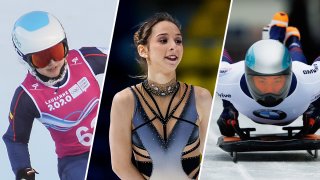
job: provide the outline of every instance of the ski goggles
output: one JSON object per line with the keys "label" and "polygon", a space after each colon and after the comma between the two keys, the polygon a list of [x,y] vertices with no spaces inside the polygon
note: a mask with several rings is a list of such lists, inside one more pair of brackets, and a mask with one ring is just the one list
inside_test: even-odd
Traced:
{"label": "ski goggles", "polygon": [[58,61],[59,61],[63,60],[67,53],[66,51],[67,51],[63,42],[61,42],[47,49],[37,52],[30,54],[29,59],[32,64],[35,68],[43,68],[50,64],[51,60]]}

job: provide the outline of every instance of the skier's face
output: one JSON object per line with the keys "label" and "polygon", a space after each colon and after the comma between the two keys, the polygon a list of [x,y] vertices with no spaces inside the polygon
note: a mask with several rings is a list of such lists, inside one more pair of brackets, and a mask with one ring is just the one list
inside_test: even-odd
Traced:
{"label": "skier's face", "polygon": [[271,93],[272,94],[276,94],[276,95],[281,93],[281,91],[285,85],[286,78],[285,75],[282,75],[278,76],[254,76],[252,77],[255,87],[263,94]]}
{"label": "skier's face", "polygon": [[180,31],[178,27],[174,23],[167,21],[161,21],[152,27],[152,32],[148,40],[148,44],[144,46],[145,56],[147,60],[149,73],[152,72],[158,72],[160,71],[166,73],[170,72],[175,71],[182,58],[183,52],[182,36]]}
{"label": "skier's face", "polygon": [[64,59],[59,61],[51,60],[50,60],[49,64],[43,68],[37,68],[37,71],[41,74],[45,76],[50,78],[54,78],[60,75],[60,73],[61,69],[65,62],[65,58],[62,58]]}

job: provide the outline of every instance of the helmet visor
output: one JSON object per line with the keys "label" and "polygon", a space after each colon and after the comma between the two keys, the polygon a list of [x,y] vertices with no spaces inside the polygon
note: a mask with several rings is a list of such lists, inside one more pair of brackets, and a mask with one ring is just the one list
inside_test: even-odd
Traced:
{"label": "helmet visor", "polygon": [[279,95],[284,91],[287,79],[287,75],[278,75],[276,76],[254,76],[250,77],[252,78],[253,87],[258,94],[264,94],[271,93],[269,94]]}
{"label": "helmet visor", "polygon": [[61,42],[49,48],[38,52],[32,53],[30,59],[33,66],[37,68],[43,68],[47,66],[50,62],[52,60],[56,61],[60,61],[63,60],[66,54],[65,49],[63,42]]}
{"label": "helmet visor", "polygon": [[247,81],[250,88],[249,89],[251,94],[254,98],[257,101],[262,105],[269,107],[272,107],[278,105],[288,94],[290,88],[292,76],[291,74],[284,74],[280,75],[247,75]]}

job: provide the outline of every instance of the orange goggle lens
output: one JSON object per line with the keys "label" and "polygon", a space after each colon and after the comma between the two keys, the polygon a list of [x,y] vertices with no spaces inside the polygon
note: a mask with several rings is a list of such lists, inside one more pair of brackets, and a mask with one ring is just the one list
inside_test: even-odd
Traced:
{"label": "orange goggle lens", "polygon": [[50,62],[51,60],[58,61],[62,61],[65,56],[65,48],[63,43],[61,42],[56,45],[47,49],[32,54],[31,57],[31,61],[33,65],[37,68],[43,68],[47,66]]}

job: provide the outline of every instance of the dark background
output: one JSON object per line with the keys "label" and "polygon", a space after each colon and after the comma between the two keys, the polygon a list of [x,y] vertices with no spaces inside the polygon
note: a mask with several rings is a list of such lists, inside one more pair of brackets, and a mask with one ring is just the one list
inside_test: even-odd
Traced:
{"label": "dark background", "polygon": [[135,60],[136,51],[133,42],[133,34],[138,28],[139,24],[157,12],[167,12],[179,20],[182,25],[182,29],[184,48],[184,55],[177,71],[177,79],[187,83],[207,88],[212,94],[214,88],[216,75],[219,62],[230,2],[229,0],[201,0],[203,1],[183,0],[120,0],[110,54],[100,108],[90,162],[87,179],[118,179],[111,169],[111,165],[108,133],[109,135],[110,110],[113,97],[116,93],[129,86],[141,82],[141,80],[129,77],[141,75],[141,71]]}

